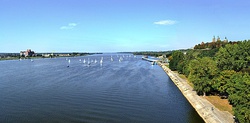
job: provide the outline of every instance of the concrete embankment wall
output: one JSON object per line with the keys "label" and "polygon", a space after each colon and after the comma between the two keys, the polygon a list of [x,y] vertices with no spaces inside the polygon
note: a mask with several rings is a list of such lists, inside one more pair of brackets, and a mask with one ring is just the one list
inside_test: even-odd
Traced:
{"label": "concrete embankment wall", "polygon": [[164,65],[160,63],[158,63],[168,75],[175,84],[179,89],[185,97],[190,103],[197,112],[203,119],[206,123],[234,123],[234,121],[233,117],[230,113],[223,111],[221,111],[214,107],[210,102],[203,98],[197,95],[197,94],[193,89],[187,82],[186,80],[181,79],[178,75],[173,72],[167,67]]}

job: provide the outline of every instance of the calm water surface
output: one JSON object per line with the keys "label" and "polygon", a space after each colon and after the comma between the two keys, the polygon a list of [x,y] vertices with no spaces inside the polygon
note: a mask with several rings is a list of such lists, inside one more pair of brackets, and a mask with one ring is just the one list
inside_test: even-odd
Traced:
{"label": "calm water surface", "polygon": [[[71,122],[105,122],[110,123],[114,122],[125,123],[148,123],[201,123],[203,121],[165,73],[158,65],[152,66],[149,62],[141,60],[141,56],[136,57],[126,54],[105,54],[101,55],[97,55],[69,58],[40,59],[36,59],[32,62],[29,60],[22,60],[0,61],[0,122],[11,123],[40,123],[58,122],[62,123]],[[103,65],[99,64],[103,56]],[[112,55],[113,61],[110,60]],[[86,63],[83,62],[85,58]],[[89,66],[88,61],[91,63]],[[70,64],[68,61],[70,59]]]}

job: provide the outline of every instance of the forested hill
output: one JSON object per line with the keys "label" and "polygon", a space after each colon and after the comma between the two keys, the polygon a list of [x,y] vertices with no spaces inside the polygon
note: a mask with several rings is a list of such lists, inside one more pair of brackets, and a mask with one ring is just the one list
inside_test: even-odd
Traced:
{"label": "forested hill", "polygon": [[226,42],[228,41],[221,41],[219,40],[215,42],[209,42],[205,43],[203,42],[200,44],[195,45],[194,48],[195,49],[211,49],[223,47],[228,44],[235,44],[239,43],[236,41],[232,41]]}
{"label": "forested hill", "polygon": [[205,95],[210,94],[219,95],[222,97],[227,98],[233,107],[234,115],[238,118],[240,122],[245,123],[250,123],[250,74],[250,40],[243,40],[245,41],[229,42],[218,42],[204,43],[196,45],[195,49],[189,50],[184,54],[180,51],[175,51],[172,53],[169,66],[171,70],[176,70],[180,73],[186,75],[191,83],[193,83],[194,87],[198,94]]}
{"label": "forested hill", "polygon": [[224,41],[223,39],[222,41],[218,35],[217,39],[216,40],[215,35],[212,40],[212,42],[208,42],[206,43],[202,42],[201,44],[198,44],[194,46],[194,49],[213,49],[223,47],[228,44],[236,44],[240,41],[227,41],[229,40],[225,37]]}

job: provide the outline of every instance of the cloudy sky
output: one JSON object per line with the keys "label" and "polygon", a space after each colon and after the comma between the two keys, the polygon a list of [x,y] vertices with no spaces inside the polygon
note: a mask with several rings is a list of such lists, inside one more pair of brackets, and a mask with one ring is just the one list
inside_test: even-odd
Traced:
{"label": "cloudy sky", "polygon": [[248,0],[156,0],[0,0],[0,52],[17,52],[30,48],[37,52],[108,52],[131,51],[163,51],[177,49],[190,48],[199,43],[211,41],[213,36],[219,36],[222,38],[226,37],[230,40],[241,40],[250,39],[250,1]]}

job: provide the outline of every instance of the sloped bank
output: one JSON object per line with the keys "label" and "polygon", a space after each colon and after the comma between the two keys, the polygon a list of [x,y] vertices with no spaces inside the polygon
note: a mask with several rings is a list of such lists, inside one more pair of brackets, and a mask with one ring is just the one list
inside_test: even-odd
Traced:
{"label": "sloped bank", "polygon": [[207,123],[234,123],[234,120],[232,114],[229,114],[231,113],[225,111],[221,111],[214,107],[210,102],[203,98],[198,96],[197,94],[193,89],[187,82],[187,81],[182,79],[177,75],[173,72],[167,67],[161,63],[158,63],[158,65],[162,67],[162,68],[167,74],[179,89],[185,97],[194,108],[203,120]]}

